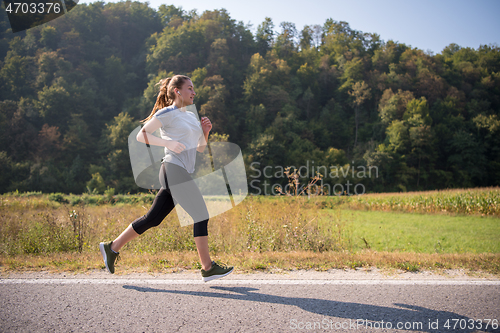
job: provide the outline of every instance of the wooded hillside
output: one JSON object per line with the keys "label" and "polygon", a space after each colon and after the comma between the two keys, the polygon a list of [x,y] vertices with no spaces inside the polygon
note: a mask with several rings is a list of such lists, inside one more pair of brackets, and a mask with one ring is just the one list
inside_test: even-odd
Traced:
{"label": "wooded hillside", "polygon": [[[280,168],[309,165],[330,167],[333,173],[325,174],[323,184],[363,184],[367,192],[422,190],[500,185],[500,47],[486,45],[473,49],[451,44],[439,54],[433,55],[401,43],[380,40],[377,34],[352,30],[347,22],[328,21],[298,29],[291,21],[274,24],[270,18],[259,24],[255,34],[245,25],[232,19],[227,11],[186,12],[172,5],[162,5],[157,11],[143,2],[81,4],[59,19],[21,33],[11,34],[4,7],[0,12],[0,191],[31,191],[80,193],[95,189],[99,192],[112,188],[121,193],[143,191],[134,184],[127,146],[127,135],[151,112],[157,93],[156,81],[177,73],[191,76],[197,95],[194,101],[201,116],[208,116],[212,122],[211,140],[226,140],[238,144],[242,149],[250,183],[257,174],[253,169],[273,166],[266,175],[277,175],[267,183],[288,183]],[[361,173],[362,167],[376,166],[378,174]],[[304,183],[314,176],[311,172],[300,179]],[[265,189],[262,181],[253,186]]]}

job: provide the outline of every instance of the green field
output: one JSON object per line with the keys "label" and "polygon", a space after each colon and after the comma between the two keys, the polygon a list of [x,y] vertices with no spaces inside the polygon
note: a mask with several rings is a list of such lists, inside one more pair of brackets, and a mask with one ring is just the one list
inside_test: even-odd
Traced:
{"label": "green field", "polygon": [[364,238],[372,250],[395,252],[440,253],[500,253],[500,218],[475,216],[459,216],[390,212],[343,210],[342,214],[349,222],[350,237],[354,251],[367,248]]}

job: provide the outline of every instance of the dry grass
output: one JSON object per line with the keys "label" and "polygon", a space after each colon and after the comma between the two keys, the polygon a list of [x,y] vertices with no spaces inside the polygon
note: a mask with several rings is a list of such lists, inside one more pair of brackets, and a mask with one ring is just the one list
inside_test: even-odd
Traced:
{"label": "dry grass", "polygon": [[[258,252],[275,251],[307,250],[320,252],[346,249],[347,245],[344,228],[345,223],[339,215],[323,214],[324,212],[304,207],[306,198],[285,198],[271,202],[265,202],[258,198],[248,197],[245,201],[227,212],[210,219],[209,230],[211,237],[211,251],[215,253],[236,253],[244,251],[253,251]],[[150,206],[141,204],[127,205],[75,206],[60,204],[56,207],[17,208],[12,204],[0,210],[0,252],[6,255],[29,254],[45,254],[61,252],[75,252],[84,253],[94,251],[99,242],[113,239],[132,222],[138,217],[146,213]],[[191,227],[180,227],[175,209],[157,228],[152,228],[135,241],[127,244],[127,248],[135,253],[162,253],[166,251],[178,251],[195,250]]]}
{"label": "dry grass", "polygon": [[[375,267],[385,269],[397,269],[410,272],[425,271],[439,271],[445,269],[461,269],[486,272],[491,274],[500,275],[500,254],[433,254],[411,253],[377,252],[368,250],[358,253],[327,252],[319,253],[308,251],[276,252],[245,252],[230,254],[224,252],[212,257],[217,260],[233,265],[239,273],[259,271],[268,272],[278,269],[284,270],[311,269],[322,271],[330,269],[354,269],[360,267],[366,268]],[[0,267],[3,272],[43,271],[56,272],[88,272],[105,269],[101,257],[97,250],[92,253],[69,253],[65,254],[0,256]],[[185,270],[199,270],[199,260],[195,251],[167,252],[161,254],[135,253],[128,251],[123,251],[116,267],[117,274],[123,274],[140,272],[163,273],[170,273]]]}

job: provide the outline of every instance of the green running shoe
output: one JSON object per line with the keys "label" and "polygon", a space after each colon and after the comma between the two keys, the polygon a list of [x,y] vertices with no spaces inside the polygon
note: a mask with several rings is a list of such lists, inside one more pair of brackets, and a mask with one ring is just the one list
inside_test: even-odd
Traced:
{"label": "green running shoe", "polygon": [[119,253],[116,253],[111,250],[111,246],[112,242],[107,243],[101,242],[99,245],[100,251],[103,257],[104,262],[107,270],[112,274],[114,274],[114,267],[118,257],[119,257]]}
{"label": "green running shoe", "polygon": [[220,265],[213,261],[212,262],[212,266],[209,270],[205,271],[206,270],[201,269],[202,280],[205,282],[224,277],[231,273],[232,272],[234,268],[232,267],[228,267],[224,265]]}

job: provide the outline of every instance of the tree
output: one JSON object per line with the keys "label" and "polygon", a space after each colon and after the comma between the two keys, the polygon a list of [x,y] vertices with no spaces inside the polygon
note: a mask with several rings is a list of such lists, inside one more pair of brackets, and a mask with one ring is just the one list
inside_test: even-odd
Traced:
{"label": "tree", "polygon": [[372,58],[372,63],[374,68],[382,72],[389,72],[389,64],[397,64],[401,55],[407,48],[405,44],[401,44],[390,40],[385,43],[378,49],[374,51],[374,54]]}
{"label": "tree", "polygon": [[249,138],[254,139],[259,134],[263,132],[266,127],[265,118],[267,112],[265,106],[262,104],[256,106],[252,105],[247,112],[245,119],[246,127],[245,131],[248,135]]}
{"label": "tree", "polygon": [[206,116],[212,119],[212,131],[220,133],[232,134],[229,124],[233,123],[232,119],[234,119],[232,115],[227,114],[226,109],[225,102],[228,95],[227,90],[224,84],[223,79],[219,74],[211,77],[207,77],[204,81],[203,85],[206,87],[210,87],[209,98],[207,102],[201,106],[200,116]]}
{"label": "tree", "polygon": [[301,34],[300,40],[299,47],[300,45],[300,50],[306,50],[310,48],[313,42],[313,36],[314,32],[312,28],[307,25],[302,29]]}
{"label": "tree", "polygon": [[13,165],[11,158],[8,156],[6,151],[0,151],[0,193],[4,193],[7,192],[9,187],[10,187],[12,180],[12,168],[13,170],[12,163]]}
{"label": "tree", "polygon": [[485,151],[484,146],[480,145],[478,141],[473,134],[462,130],[456,132],[453,136],[452,140],[448,142],[452,155],[449,156],[448,161],[450,168],[453,170],[457,177],[456,184],[460,186],[471,187],[478,183],[480,184],[485,176],[484,171],[486,164],[486,160],[484,155]]}
{"label": "tree", "polygon": [[323,30],[321,26],[322,25],[316,24],[312,26],[312,41],[315,48],[319,49],[320,45],[321,47],[323,36]]}
{"label": "tree", "polygon": [[7,139],[6,144],[7,149],[4,148],[8,153],[13,162],[22,162],[26,160],[30,160],[33,152],[36,146],[36,140],[38,131],[34,124],[37,120],[35,115],[29,102],[21,99],[12,115],[12,118],[7,120],[8,127],[4,137]]}
{"label": "tree", "polygon": [[265,56],[268,50],[272,49],[274,42],[274,25],[271,18],[266,17],[264,21],[258,26],[256,34],[256,42],[258,51],[261,56]]}
{"label": "tree", "polygon": [[341,60],[342,60],[339,66],[343,71],[342,76],[343,83],[338,90],[343,91],[347,91],[352,88],[355,83],[359,81],[363,81],[363,71],[364,69],[363,60],[359,58],[355,58],[350,61],[345,61],[342,55]]}
{"label": "tree", "polygon": [[219,38],[214,40],[210,47],[210,53],[207,67],[209,67],[209,75],[220,75],[226,77],[231,77],[231,72],[232,66],[230,66],[228,61],[229,55],[229,49],[227,44],[227,40],[223,38]]}
{"label": "tree", "polygon": [[[432,156],[431,146],[432,142],[432,134],[431,129],[429,125],[420,124],[417,126],[413,126],[409,128],[409,138],[411,143],[412,149],[411,153],[417,156],[418,161],[417,172],[417,180],[416,185],[418,189],[421,176],[421,164],[423,159],[430,160]],[[426,173],[424,178],[428,179],[428,173]]]}
{"label": "tree", "polygon": [[102,165],[105,166],[105,171],[90,170],[92,177],[92,186],[100,186],[98,190],[102,190],[105,183],[109,184],[119,192],[123,193],[136,190],[130,165],[130,158],[128,148],[128,136],[138,124],[127,113],[123,112],[114,117],[110,124],[106,124],[106,128],[103,133],[99,141],[99,145],[101,152],[101,156],[105,156],[104,162],[101,160]]}
{"label": "tree", "polygon": [[280,22],[281,32],[277,37],[274,47],[277,51],[278,55],[282,58],[286,59],[291,56],[292,53],[296,51],[297,43],[296,44],[297,34],[297,30],[294,23],[288,22]]}
{"label": "tree", "polygon": [[36,142],[37,147],[33,154],[35,158],[35,161],[42,161],[55,158],[61,148],[61,143],[59,139],[61,135],[56,126],[49,126],[48,124],[44,124],[38,135],[38,138]]}
{"label": "tree", "polygon": [[272,73],[272,69],[262,56],[258,52],[252,56],[252,57],[248,66],[248,72],[244,84],[244,96],[247,101],[252,104],[258,103],[264,94],[264,92],[270,88],[270,78]]}
{"label": "tree", "polygon": [[38,70],[38,74],[36,80],[36,85],[38,90],[42,89],[45,87],[50,87],[53,83],[54,79],[56,78],[57,72],[60,68],[60,61],[64,62],[64,60],[58,57],[56,51],[51,51],[40,54],[37,60]]}
{"label": "tree", "polygon": [[405,120],[410,126],[431,125],[432,123],[432,119],[429,114],[429,109],[427,103],[426,97],[422,97],[419,99],[414,99],[408,102],[407,106],[406,111],[403,116],[403,120]]}
{"label": "tree", "polygon": [[49,25],[45,25],[42,29],[41,32],[41,36],[40,43],[49,49],[54,50],[54,52],[57,48],[57,45],[59,41],[59,35],[55,27]]}
{"label": "tree", "polygon": [[304,93],[303,98],[303,99],[306,104],[306,117],[309,119],[310,116],[309,109],[311,101],[312,100],[314,99],[314,95],[311,90],[309,86]]}
{"label": "tree", "polygon": [[70,94],[66,88],[67,84],[64,79],[60,78],[49,87],[45,86],[42,90],[38,92],[38,99],[34,101],[34,106],[38,111],[41,117],[50,125],[56,126],[63,130],[67,130],[67,123],[71,116],[70,110],[72,109],[73,102]]}
{"label": "tree", "polygon": [[158,13],[161,19],[162,25],[166,26],[170,24],[175,27],[179,26],[182,22],[188,18],[185,11],[180,7],[176,7],[173,5],[168,5],[162,4],[158,9]]}
{"label": "tree", "polygon": [[95,158],[95,151],[96,139],[91,134],[88,126],[81,114],[71,114],[71,118],[63,137],[63,149],[66,153],[64,157],[66,165],[70,165],[76,157],[79,155],[88,162],[92,162]]}
{"label": "tree", "polygon": [[484,114],[480,114],[473,118],[473,121],[477,129],[477,136],[480,138],[479,145],[485,149],[485,155],[488,161],[487,166],[488,171],[486,175],[487,179],[486,183],[490,185],[496,185],[500,184],[500,120],[497,114],[487,116]]}
{"label": "tree", "polygon": [[370,91],[372,90],[368,86],[364,81],[357,81],[354,85],[351,91],[349,91],[349,95],[351,95],[352,99],[352,103],[355,113],[355,135],[354,148],[357,144],[358,130],[360,118],[360,109],[364,102],[371,97]]}
{"label": "tree", "polygon": [[407,149],[409,143],[409,139],[408,128],[403,121],[399,120],[394,120],[387,129],[386,134],[387,132],[387,138],[389,142],[388,148],[390,148],[393,152],[403,154]]}
{"label": "tree", "polygon": [[63,189],[58,190],[60,191],[65,191],[71,193],[81,193],[85,191],[85,184],[88,179],[87,169],[88,165],[78,154],[73,160],[73,161],[69,168],[64,168],[61,173],[61,176],[63,180],[62,182],[64,185]]}
{"label": "tree", "polygon": [[18,100],[22,97],[31,95],[32,91],[31,87],[31,83],[34,82],[34,73],[33,69],[32,58],[18,55],[8,55],[0,70],[0,77],[3,82],[2,92],[0,96],[3,99]]}
{"label": "tree", "polygon": [[18,103],[10,100],[0,101],[0,146],[2,150],[6,150],[9,144],[9,141],[12,139],[9,134],[12,124],[11,122],[14,115],[18,109]]}
{"label": "tree", "polygon": [[383,124],[388,124],[397,119],[402,120],[407,108],[408,103],[414,99],[414,95],[409,91],[405,91],[399,90],[395,95],[391,88],[385,90],[380,100],[378,110],[379,108],[379,115],[381,120]]}

